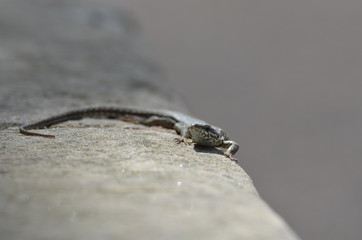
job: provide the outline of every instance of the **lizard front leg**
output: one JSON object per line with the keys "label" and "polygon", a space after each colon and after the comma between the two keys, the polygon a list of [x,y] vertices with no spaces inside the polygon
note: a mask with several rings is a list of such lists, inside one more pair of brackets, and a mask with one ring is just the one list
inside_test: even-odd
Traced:
{"label": "lizard front leg", "polygon": [[186,125],[179,123],[177,123],[174,125],[174,129],[179,133],[181,137],[175,138],[174,141],[179,144],[182,143],[183,143],[187,145],[191,145],[192,143],[191,134],[189,129]]}
{"label": "lizard front leg", "polygon": [[192,144],[192,140],[188,139],[184,137],[177,137],[179,138],[175,138],[174,140],[177,144],[184,143],[186,145],[190,145]]}
{"label": "lizard front leg", "polygon": [[237,162],[237,159],[236,159],[232,156],[238,151],[239,147],[239,145],[234,141],[229,140],[225,140],[221,145],[221,147],[226,148],[228,149],[223,153],[224,155],[232,160]]}

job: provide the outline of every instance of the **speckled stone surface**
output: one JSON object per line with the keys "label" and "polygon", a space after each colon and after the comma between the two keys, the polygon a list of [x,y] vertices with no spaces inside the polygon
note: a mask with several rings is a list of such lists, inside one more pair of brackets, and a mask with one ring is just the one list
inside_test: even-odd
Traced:
{"label": "speckled stone surface", "polygon": [[173,140],[176,136],[175,132],[159,128],[151,128],[118,121],[89,119],[67,122],[42,131],[56,135],[55,139],[48,139],[21,135],[14,126],[77,107],[93,105],[112,104],[147,106],[185,111],[183,106],[169,89],[155,66],[146,60],[135,44],[137,25],[124,11],[84,1],[5,0],[0,9],[0,68],[1,73],[0,82],[0,239],[221,239],[299,239],[284,221],[265,204],[256,191],[250,178],[240,166],[221,155],[217,150],[176,144]]}

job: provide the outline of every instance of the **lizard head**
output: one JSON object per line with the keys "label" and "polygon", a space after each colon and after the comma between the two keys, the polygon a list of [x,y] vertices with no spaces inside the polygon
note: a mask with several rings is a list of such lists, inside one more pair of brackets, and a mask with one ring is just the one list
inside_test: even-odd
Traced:
{"label": "lizard head", "polygon": [[192,139],[195,144],[197,144],[205,146],[211,146],[216,147],[222,144],[224,140],[228,139],[224,131],[221,129],[217,127],[206,124],[194,124],[189,127],[189,131]]}

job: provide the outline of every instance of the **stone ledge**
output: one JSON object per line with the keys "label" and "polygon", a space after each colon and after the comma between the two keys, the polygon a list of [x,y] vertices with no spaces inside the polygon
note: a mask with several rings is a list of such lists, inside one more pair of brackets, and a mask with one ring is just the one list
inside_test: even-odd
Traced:
{"label": "stone ledge", "polygon": [[84,120],[80,122],[68,122],[50,129],[38,130],[56,135],[55,140],[21,135],[14,126],[78,107],[107,104],[133,105],[186,111],[175,94],[169,90],[157,68],[138,53],[134,43],[133,26],[122,10],[107,8],[104,2],[101,7],[80,0],[66,1],[18,0],[4,0],[0,9],[0,59],[1,63],[0,114],[0,234],[2,239],[194,239],[299,239],[285,222],[266,205],[257,193],[249,177],[240,166],[221,155],[214,149],[179,145],[174,142],[175,132],[157,128],[149,128],[119,121],[101,120]]}

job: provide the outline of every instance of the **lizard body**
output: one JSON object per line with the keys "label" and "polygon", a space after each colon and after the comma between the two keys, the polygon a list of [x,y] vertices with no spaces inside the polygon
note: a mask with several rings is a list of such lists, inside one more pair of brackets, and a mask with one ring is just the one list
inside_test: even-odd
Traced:
{"label": "lizard body", "polygon": [[28,131],[34,129],[42,129],[47,128],[53,125],[71,120],[79,120],[85,118],[101,118],[116,119],[122,117],[128,117],[137,121],[141,124],[149,126],[161,126],[170,129],[174,129],[182,137],[178,139],[175,139],[178,143],[183,142],[188,143],[187,139],[191,139],[196,145],[227,148],[227,150],[223,154],[233,160],[235,160],[232,156],[237,152],[239,147],[237,143],[233,141],[230,141],[225,132],[220,128],[211,125],[201,120],[182,113],[165,110],[160,110],[144,109],[132,107],[113,107],[106,106],[102,107],[90,107],[71,111],[29,124],[21,126],[19,129],[20,133],[27,135],[38,136],[50,138],[54,138],[56,136]]}

